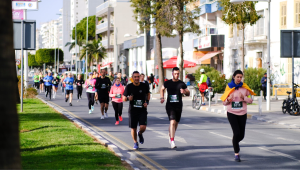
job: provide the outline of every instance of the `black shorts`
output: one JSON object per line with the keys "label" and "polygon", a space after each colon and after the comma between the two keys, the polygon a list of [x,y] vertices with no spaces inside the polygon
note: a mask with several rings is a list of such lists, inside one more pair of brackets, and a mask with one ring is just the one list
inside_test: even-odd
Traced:
{"label": "black shorts", "polygon": [[73,90],[66,90],[66,94],[68,94],[72,93],[73,95]]}
{"label": "black shorts", "polygon": [[44,83],[43,80],[40,80],[39,83],[42,84]]}
{"label": "black shorts", "polygon": [[100,94],[98,97],[98,99],[100,103],[104,103],[108,104],[109,102],[109,96],[108,95],[106,96]]}
{"label": "black shorts", "polygon": [[147,125],[147,113],[148,115],[147,111],[143,111],[139,113],[130,113],[130,112],[128,113],[129,121],[129,127],[132,128],[137,128],[138,124],[141,125]]}
{"label": "black shorts", "polygon": [[176,122],[180,122],[181,117],[182,113],[182,108],[175,108],[171,106],[166,106],[166,110],[169,118],[169,122],[171,120],[176,120]]}

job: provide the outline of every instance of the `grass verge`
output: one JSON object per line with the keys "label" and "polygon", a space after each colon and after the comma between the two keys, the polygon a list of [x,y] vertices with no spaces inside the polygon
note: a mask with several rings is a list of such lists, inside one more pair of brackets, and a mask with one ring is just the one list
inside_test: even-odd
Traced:
{"label": "grass verge", "polygon": [[24,112],[19,113],[20,127],[20,137],[21,147],[22,165],[23,169],[105,169],[109,170],[118,169],[130,169],[126,163],[122,161],[104,146],[98,143],[92,138],[79,129],[71,122],[38,99],[24,99]]}

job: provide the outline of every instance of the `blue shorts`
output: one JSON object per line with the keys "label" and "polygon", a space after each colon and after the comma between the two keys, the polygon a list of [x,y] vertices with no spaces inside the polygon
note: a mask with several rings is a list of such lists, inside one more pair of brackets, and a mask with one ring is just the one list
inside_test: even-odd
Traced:
{"label": "blue shorts", "polygon": [[57,85],[52,84],[54,85],[51,86],[58,87],[58,83]]}

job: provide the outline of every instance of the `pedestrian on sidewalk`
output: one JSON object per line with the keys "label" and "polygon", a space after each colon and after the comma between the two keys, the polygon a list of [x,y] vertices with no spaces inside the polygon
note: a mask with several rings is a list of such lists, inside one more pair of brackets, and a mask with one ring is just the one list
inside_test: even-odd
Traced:
{"label": "pedestrian on sidewalk", "polygon": [[202,69],[200,69],[201,76],[200,77],[200,81],[198,83],[199,90],[201,94],[202,100],[202,105],[205,105],[205,101],[204,100],[206,89],[208,89],[207,80],[207,74],[206,76],[205,71],[202,67]]}
{"label": "pedestrian on sidewalk", "polygon": [[116,121],[115,125],[119,125],[119,121],[120,121],[124,120],[122,118],[123,100],[122,101],[124,90],[124,86],[122,85],[119,77],[118,77],[113,81],[115,81],[113,86],[111,87],[109,95],[112,99],[112,103],[115,113],[115,117]]}
{"label": "pedestrian on sidewalk", "polygon": [[86,91],[88,102],[89,114],[91,114],[94,110],[94,103],[95,93],[95,89],[96,79],[93,79],[93,73],[91,73],[93,72],[89,73],[89,78],[85,81],[85,85]]}
{"label": "pedestrian on sidewalk", "polygon": [[171,79],[165,82],[160,91],[160,97],[161,103],[164,103],[165,100],[164,95],[164,90],[167,89],[168,94],[167,96],[166,111],[168,115],[170,123],[169,128],[169,142],[171,146],[171,150],[172,149],[177,147],[174,140],[176,131],[181,118],[182,112],[183,103],[182,100],[182,95],[184,94],[188,96],[190,95],[190,91],[187,88],[186,84],[180,80],[179,79],[180,71],[178,67],[174,67],[172,70],[173,79]]}
{"label": "pedestrian on sidewalk", "polygon": [[263,94],[264,98],[264,100],[266,100],[266,96],[267,82],[267,72],[266,74],[265,72],[264,77],[262,77],[261,81]]}
{"label": "pedestrian on sidewalk", "polygon": [[226,87],[225,91],[221,98],[222,102],[223,100],[223,105],[227,106],[227,116],[233,132],[233,137],[232,141],[234,149],[235,155],[235,161],[240,162],[240,154],[239,156],[240,149],[239,144],[243,139],[245,135],[245,131],[247,116],[247,103],[251,103],[254,101],[246,96],[252,95],[256,95],[248,86],[247,84],[242,82],[243,74],[241,70],[236,70],[233,75],[232,80]]}

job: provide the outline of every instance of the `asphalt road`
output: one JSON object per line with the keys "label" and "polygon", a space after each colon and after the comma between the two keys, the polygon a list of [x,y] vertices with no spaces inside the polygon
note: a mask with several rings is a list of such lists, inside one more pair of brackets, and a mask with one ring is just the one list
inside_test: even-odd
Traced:
{"label": "asphalt road", "polygon": [[[132,151],[133,142],[128,125],[128,102],[124,102],[123,117],[123,121],[117,126],[114,125],[115,121],[113,109],[110,103],[108,111],[109,118],[101,120],[100,105],[95,105],[95,110],[92,114],[88,114],[88,105],[85,92],[83,92],[83,99],[78,102],[75,98],[72,106],[65,102],[60,89],[56,99],[52,99],[50,102],[60,106],[88,123],[96,131],[108,140],[112,142],[120,148],[122,154],[132,160],[141,169],[193,169],[197,170],[202,169],[275,169],[300,169],[300,128],[291,128],[280,125],[275,125],[253,120],[247,120],[245,139],[241,142],[241,152],[240,152],[242,163],[234,162],[234,153],[231,140],[232,136],[232,131],[226,116],[192,109],[190,102],[184,101],[182,118],[175,136],[175,141],[178,148],[171,150],[168,140],[168,129],[169,123],[165,109],[165,104],[160,104],[158,100],[151,100],[148,109],[148,124],[146,132],[144,134],[145,142],[138,151]],[[47,101],[45,97],[44,93],[39,95]],[[74,90],[74,97],[78,93]]]}

